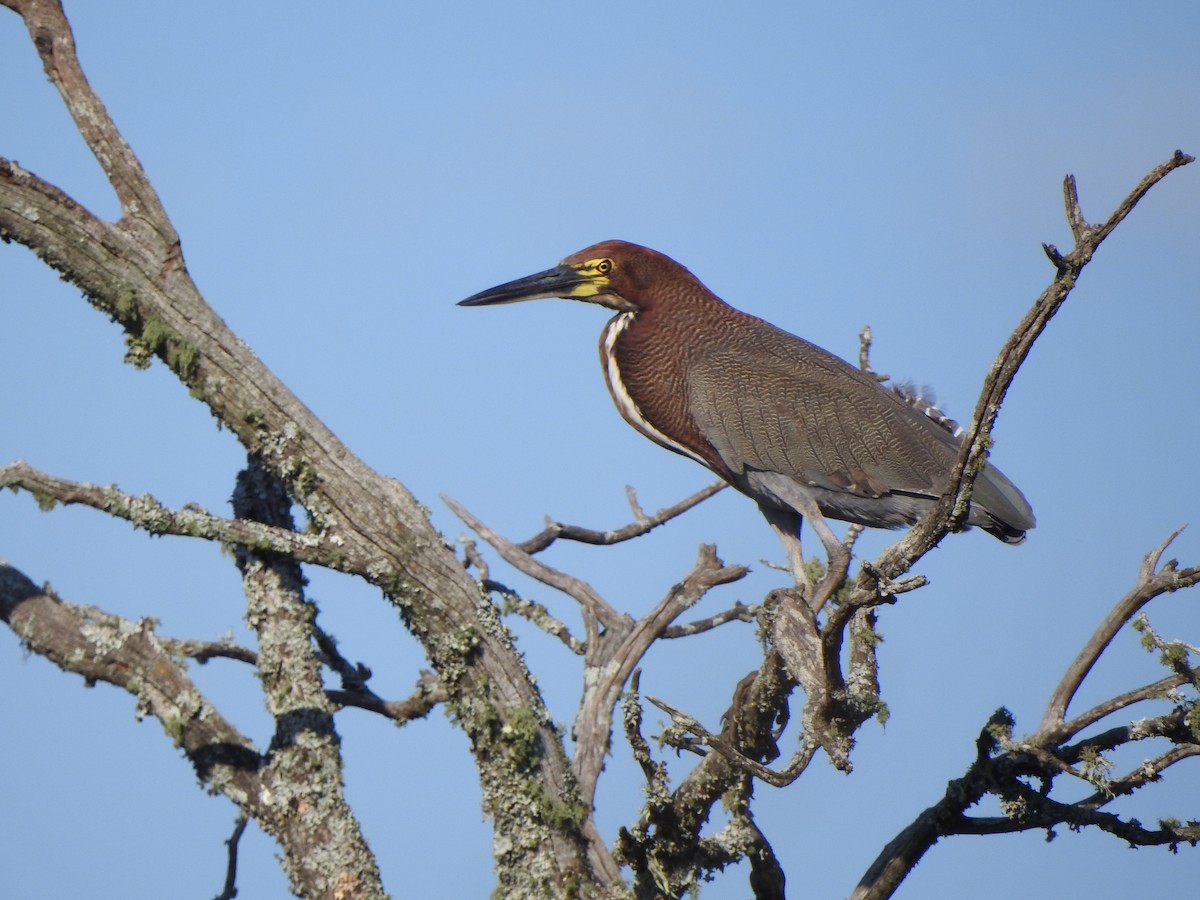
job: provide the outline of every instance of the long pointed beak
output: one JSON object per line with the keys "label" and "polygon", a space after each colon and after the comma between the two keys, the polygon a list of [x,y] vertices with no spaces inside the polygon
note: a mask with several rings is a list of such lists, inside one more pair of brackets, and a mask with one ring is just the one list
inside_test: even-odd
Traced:
{"label": "long pointed beak", "polygon": [[576,289],[593,279],[570,266],[560,265],[554,268],[487,289],[459,302],[458,306],[478,306],[502,304],[542,298],[555,297],[569,298],[577,296]]}

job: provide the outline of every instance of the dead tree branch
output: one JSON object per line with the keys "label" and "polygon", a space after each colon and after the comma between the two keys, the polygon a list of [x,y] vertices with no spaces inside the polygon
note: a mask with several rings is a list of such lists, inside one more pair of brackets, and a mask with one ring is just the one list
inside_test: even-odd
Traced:
{"label": "dead tree branch", "polygon": [[731,608],[711,616],[688,623],[670,626],[664,630],[661,636],[664,640],[687,637],[708,631],[727,623],[735,621],[748,622],[755,621],[759,608],[757,604],[746,605],[739,602]]}
{"label": "dead tree branch", "polygon": [[[126,330],[129,361],[141,366],[158,358],[305,510],[320,541],[339,548],[341,562],[331,557],[324,562],[365,578],[397,606],[443,680],[456,721],[470,738],[485,804],[498,834],[496,864],[500,890],[512,894],[554,894],[566,883],[588,885],[620,878],[586,818],[530,813],[530,778],[541,786],[532,803],[572,806],[578,799],[563,746],[532,677],[489,603],[429,522],[424,509],[399,482],[376,473],[344,445],[267,367],[204,300],[184,265],[179,239],[145,173],[81,71],[70,28],[57,0],[4,0],[23,20],[44,67],[121,202],[120,220],[104,222],[62,191],[11,160],[0,158],[0,239],[23,244],[80,290],[91,304]],[[531,759],[504,747],[504,732],[492,726],[513,719],[531,723],[541,755]],[[442,640],[445,635],[471,636],[470,640]]]}
{"label": "dead tree branch", "polygon": [[178,511],[167,507],[148,494],[135,496],[121,491],[115,486],[102,486],[59,478],[34,468],[21,460],[0,467],[0,487],[28,491],[45,511],[57,504],[87,506],[128,522],[149,534],[186,536],[257,548],[262,551],[285,555],[298,562],[310,563],[344,571],[362,570],[369,564],[368,560],[354,558],[337,536],[306,534],[240,518],[228,519],[210,514],[201,507],[188,504]]}
{"label": "dead tree branch", "polygon": [[262,804],[262,756],[253,743],[224,718],[199,691],[169,649],[161,644],[148,621],[135,622],[97,609],[63,600],[47,587],[38,588],[28,577],[9,565],[0,563],[0,616],[32,652],[44,656],[64,670],[78,674],[89,684],[104,682],[123,689],[135,698],[138,716],[151,715],[158,719],[168,737],[183,751],[202,783],[230,798],[249,815],[259,819],[267,813]]}
{"label": "dead tree branch", "polygon": [[236,897],[238,892],[236,887],[238,852],[239,843],[248,823],[249,819],[244,815],[240,815],[236,819],[234,829],[230,837],[226,840],[227,852],[227,863],[226,876],[222,892],[216,896],[215,900],[232,900]]}
{"label": "dead tree branch", "polygon": [[426,717],[435,706],[446,701],[448,694],[445,688],[433,673],[425,671],[421,673],[415,690],[407,699],[396,701],[384,700],[364,686],[351,690],[330,690],[326,693],[331,701],[341,706],[353,707],[380,714],[401,724]]}
{"label": "dead tree branch", "polygon": [[[714,546],[703,545],[693,570],[669,591],[656,607],[636,622],[627,615],[621,615],[589,585],[536,560],[520,546],[498,535],[453,499],[443,496],[444,502],[476,533],[498,551],[503,559],[521,572],[574,598],[580,606],[588,636],[584,647],[585,673],[583,695],[571,734],[577,746],[572,764],[584,802],[591,805],[613,729],[613,715],[623,687],[655,640],[662,636],[674,621],[713,587],[740,579],[749,571],[743,566],[725,566],[716,555]],[[556,625],[561,626],[557,619],[549,618]]]}
{"label": "dead tree branch", "polygon": [[560,523],[547,518],[546,527],[536,535],[517,545],[526,554],[533,555],[547,548],[558,538],[596,545],[610,545],[638,537],[680,515],[728,486],[725,481],[716,481],[671,506],[659,510],[649,517],[643,513],[638,505],[632,487],[627,489],[636,520],[617,529],[604,531]]}
{"label": "dead tree branch", "polygon": [[[939,838],[963,834],[991,834],[1068,826],[1075,829],[1093,825],[1136,846],[1200,842],[1200,824],[1164,820],[1158,829],[1146,829],[1137,820],[1103,810],[1114,800],[1160,779],[1165,769],[1200,754],[1200,699],[1167,692],[1183,684],[1194,688],[1192,667],[1102,703],[1068,721],[1065,709],[1102,653],[1109,648],[1117,631],[1153,598],[1200,583],[1200,566],[1180,569],[1174,561],[1160,563],[1168,544],[1180,533],[1178,529],[1144,558],[1135,587],[1113,607],[1057,684],[1038,729],[1025,740],[1012,739],[1013,718],[1006,710],[997,711],[978,737],[976,759],[964,777],[951,782],[941,800],[923,812],[882,850],[852,895],[853,900],[882,900],[892,895],[902,881]],[[1123,746],[1148,739],[1168,740],[1172,747],[1115,779],[1108,776],[1110,765],[1103,755]],[[1116,726],[1070,743],[1084,729],[1136,702],[1165,699],[1175,705],[1168,713]],[[1063,776],[1096,786],[1094,794],[1072,802],[1057,801],[1050,796],[1055,781]],[[971,817],[966,812],[988,794],[999,797],[1005,817]]]}
{"label": "dead tree branch", "polygon": [[1173,560],[1160,568],[1160,563],[1167,548],[1183,530],[1182,526],[1174,531],[1157,547],[1146,554],[1140,567],[1138,580],[1134,587],[1109,613],[1076,657],[1051,696],[1037,733],[1046,740],[1054,736],[1071,734],[1066,729],[1065,714],[1068,706],[1094,664],[1116,635],[1148,602],[1166,591],[1174,591],[1195,583],[1199,569],[1178,570]]}

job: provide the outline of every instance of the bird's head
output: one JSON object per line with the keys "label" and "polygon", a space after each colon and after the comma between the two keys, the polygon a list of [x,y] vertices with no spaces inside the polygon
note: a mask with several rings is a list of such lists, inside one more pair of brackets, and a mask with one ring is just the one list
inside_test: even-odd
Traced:
{"label": "bird's head", "polygon": [[598,243],[570,255],[554,268],[499,285],[476,294],[460,302],[459,306],[484,306],[550,297],[574,299],[595,303],[622,312],[636,312],[645,310],[671,293],[688,293],[683,288],[703,287],[688,270],[663,254],[635,244],[615,240]]}

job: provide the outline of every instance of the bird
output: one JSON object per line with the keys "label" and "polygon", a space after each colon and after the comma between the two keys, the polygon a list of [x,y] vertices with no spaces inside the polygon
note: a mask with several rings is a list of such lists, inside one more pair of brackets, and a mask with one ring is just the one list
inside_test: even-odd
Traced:
{"label": "bird", "polygon": [[[828,549],[834,539],[823,517],[875,528],[896,528],[912,524],[941,497],[961,446],[961,430],[919,391],[904,384],[886,388],[873,376],[808,341],[725,303],[680,263],[650,248],[617,240],[600,242],[570,255],[553,268],[498,285],[459,302],[467,308],[546,298],[567,298],[597,304],[615,312],[600,334],[600,360],[609,392],[624,421],[651,440],[706,467],[756,502],[797,563],[801,522],[807,517]],[[987,462],[976,478],[965,526],[976,526],[1007,544],[1020,544],[1036,521],[1025,495],[998,469]]]}

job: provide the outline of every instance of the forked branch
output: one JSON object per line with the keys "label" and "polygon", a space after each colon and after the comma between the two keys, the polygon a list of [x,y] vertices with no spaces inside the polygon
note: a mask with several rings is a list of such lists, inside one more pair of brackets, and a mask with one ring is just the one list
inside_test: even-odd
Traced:
{"label": "forked branch", "polygon": [[[939,838],[955,835],[1005,833],[1066,825],[1075,829],[1092,825],[1134,845],[1194,843],[1200,841],[1200,823],[1163,819],[1158,829],[1147,829],[1136,820],[1105,810],[1112,801],[1159,780],[1168,768],[1200,754],[1200,698],[1195,697],[1194,666],[1104,702],[1071,721],[1064,720],[1066,708],[1101,654],[1111,645],[1114,635],[1151,599],[1200,582],[1200,566],[1181,569],[1172,561],[1161,565],[1161,556],[1178,530],[1145,557],[1136,587],[1117,603],[1071,665],[1053,693],[1039,728],[1025,740],[1012,739],[1013,717],[1005,710],[998,711],[979,735],[977,758],[963,778],[951,782],[941,800],[925,811],[887,845],[863,877],[852,896],[853,900],[880,900],[890,897],[905,877]],[[1165,740],[1172,746],[1116,778],[1109,776],[1111,765],[1104,755],[1118,748],[1144,740]],[[1174,705],[1167,713],[1122,724],[1071,742],[1084,729],[1137,702],[1165,699]],[[1056,779],[1064,777],[1094,785],[1095,793],[1069,803],[1050,796]],[[971,817],[966,812],[988,794],[999,797],[1005,817]],[[1178,690],[1182,685],[1194,689],[1188,698]]]}
{"label": "forked branch", "polygon": [[1053,692],[1037,731],[1037,737],[1044,740],[1062,739],[1076,733],[1066,722],[1066,710],[1089,672],[1121,628],[1131,621],[1148,602],[1164,593],[1193,585],[1200,577],[1200,567],[1179,569],[1173,560],[1160,567],[1162,557],[1168,547],[1183,530],[1182,526],[1173,531],[1160,545],[1147,553],[1144,557],[1136,584],[1108,614],[1076,657]]}

